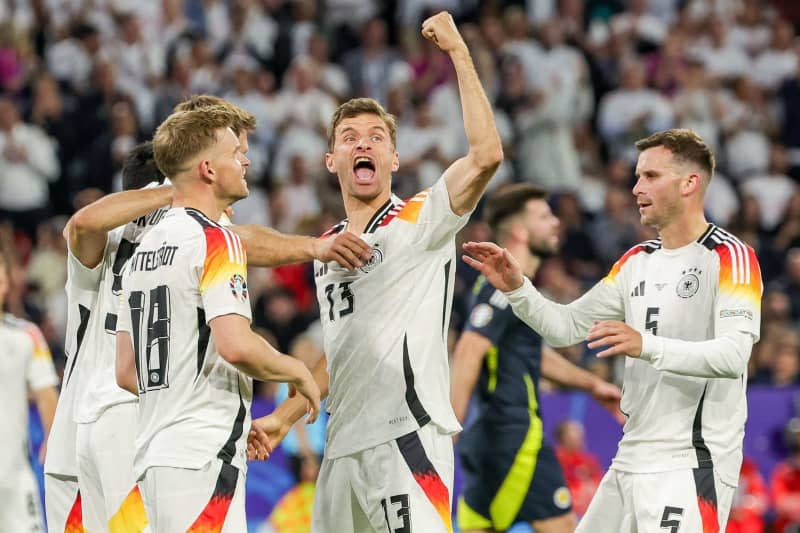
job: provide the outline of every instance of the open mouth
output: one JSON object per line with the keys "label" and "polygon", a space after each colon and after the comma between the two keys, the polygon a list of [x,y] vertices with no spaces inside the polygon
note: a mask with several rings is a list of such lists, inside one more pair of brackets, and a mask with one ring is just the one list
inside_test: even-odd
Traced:
{"label": "open mouth", "polygon": [[354,171],[357,183],[368,183],[374,178],[375,172],[375,164],[370,158],[361,156],[355,159],[354,167]]}

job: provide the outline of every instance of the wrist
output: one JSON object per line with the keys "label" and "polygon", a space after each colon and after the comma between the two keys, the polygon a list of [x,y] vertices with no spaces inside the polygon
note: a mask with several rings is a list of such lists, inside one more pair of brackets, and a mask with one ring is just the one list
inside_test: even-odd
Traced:
{"label": "wrist", "polygon": [[466,44],[463,41],[458,44],[452,49],[448,51],[449,55],[454,62],[457,60],[470,60],[470,55],[469,50]]}

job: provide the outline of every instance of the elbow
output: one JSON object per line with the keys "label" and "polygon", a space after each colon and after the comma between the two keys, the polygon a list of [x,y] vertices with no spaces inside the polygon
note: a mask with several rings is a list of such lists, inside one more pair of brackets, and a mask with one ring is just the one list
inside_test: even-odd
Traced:
{"label": "elbow", "polygon": [[497,170],[504,159],[503,148],[498,138],[497,142],[492,144],[483,149],[474,151],[473,158],[476,166],[480,169],[481,173],[493,173]]}
{"label": "elbow", "polygon": [[230,364],[234,366],[238,366],[243,363],[244,363],[247,357],[246,351],[241,348],[241,345],[235,342],[222,342],[221,344],[217,338],[217,349],[221,357]]}
{"label": "elbow", "polygon": [[93,231],[98,229],[98,220],[92,215],[91,210],[84,207],[73,215],[68,222],[65,232],[69,232],[69,234],[82,234],[88,232]]}
{"label": "elbow", "polygon": [[117,364],[115,375],[116,373],[116,382],[119,387],[135,395],[138,395],[138,388],[135,377],[132,371]]}

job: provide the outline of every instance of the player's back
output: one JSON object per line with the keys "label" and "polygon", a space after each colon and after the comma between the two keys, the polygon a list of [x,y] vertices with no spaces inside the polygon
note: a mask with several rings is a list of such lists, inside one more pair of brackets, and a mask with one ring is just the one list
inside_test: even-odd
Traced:
{"label": "player's back", "polygon": [[221,227],[196,210],[188,208],[172,208],[142,240],[129,262],[123,277],[123,304],[120,309],[120,329],[130,331],[136,362],[140,409],[137,455],[134,466],[137,477],[151,466],[168,466],[182,468],[200,468],[217,456],[244,469],[243,428],[249,426],[249,407],[252,396],[252,381],[222,359],[217,351],[207,322],[213,318],[228,313],[250,314],[245,279],[246,260],[243,246],[234,233]]}
{"label": "player's back", "polygon": [[527,428],[532,415],[539,417],[538,381],[540,376],[542,338],[514,314],[505,295],[490,284],[484,277],[480,276],[474,287],[465,331],[472,331],[488,339],[492,344],[484,359],[475,392],[480,401],[480,418],[501,425],[522,425]]}
{"label": "player's back", "polygon": [[[677,249],[663,249],[660,240],[645,242],[633,248],[618,262],[604,282],[618,288],[625,303],[626,322],[632,327],[658,337],[696,342],[713,339],[733,330],[751,333],[757,340],[759,331],[761,278],[757,259],[752,249],[727,232],[710,224],[708,230],[699,240]],[[619,449],[612,466],[624,471],[656,472],[714,464],[726,481],[735,485],[741,461],[741,447],[746,416],[746,375],[735,378],[693,377],[656,369],[650,362],[626,357],[623,394],[621,408],[628,417]]]}
{"label": "player's back", "polygon": [[116,327],[120,297],[122,290],[122,274],[125,266],[134,253],[144,235],[162,219],[168,208],[161,208],[113,230],[108,234],[106,248],[100,264],[101,271],[95,310],[88,324],[83,352],[85,360],[85,370],[84,387],[78,392],[75,409],[75,420],[80,423],[88,423],[96,421],[105,410],[115,405],[137,401],[135,396],[117,386],[115,377],[116,339]]}

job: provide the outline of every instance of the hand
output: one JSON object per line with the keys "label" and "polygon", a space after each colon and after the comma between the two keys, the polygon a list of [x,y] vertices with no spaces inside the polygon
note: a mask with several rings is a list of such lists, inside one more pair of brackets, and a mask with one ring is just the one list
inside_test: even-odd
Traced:
{"label": "hand", "polygon": [[289,398],[294,397],[298,392],[308,400],[306,411],[308,415],[306,419],[306,424],[311,424],[317,419],[320,409],[320,399],[321,393],[308,368],[303,365],[301,376],[294,382],[289,384]]}
{"label": "hand", "polygon": [[[262,461],[268,459],[274,448],[267,431],[257,424],[260,419],[252,421],[250,430],[248,434],[247,445],[247,452],[248,460],[257,460]],[[265,427],[270,427],[268,422]],[[262,418],[267,419],[269,416]]]}
{"label": "hand", "polygon": [[248,460],[266,460],[270,455],[274,448],[278,446],[290,429],[290,425],[285,424],[283,420],[274,414],[270,414],[252,421],[251,428],[248,435],[247,448]]}
{"label": "hand", "polygon": [[466,255],[461,256],[468,265],[482,273],[494,287],[504,292],[512,291],[522,286],[524,279],[520,265],[516,260],[507,250],[489,242],[468,242],[463,245],[464,250],[473,257]]}
{"label": "hand", "polygon": [[466,45],[457,29],[452,16],[447,11],[443,11],[430,17],[423,22],[421,32],[424,37],[432,41],[444,52],[449,53],[461,48],[466,49]]}
{"label": "hand", "polygon": [[334,261],[343,267],[349,270],[353,270],[361,266],[371,258],[372,248],[360,238],[354,234],[346,231],[340,233],[334,238],[329,237],[315,239],[313,246],[314,257],[322,262],[329,262]]}
{"label": "hand", "polygon": [[610,412],[617,422],[621,424],[625,423],[626,419],[620,408],[620,402],[622,394],[620,388],[615,385],[598,378],[594,383],[589,391],[596,401]]}
{"label": "hand", "polygon": [[591,350],[600,347],[610,346],[609,348],[597,354],[598,357],[608,357],[620,354],[638,358],[641,354],[642,348],[642,337],[640,333],[621,321],[598,321],[593,324],[589,331],[586,339]]}

